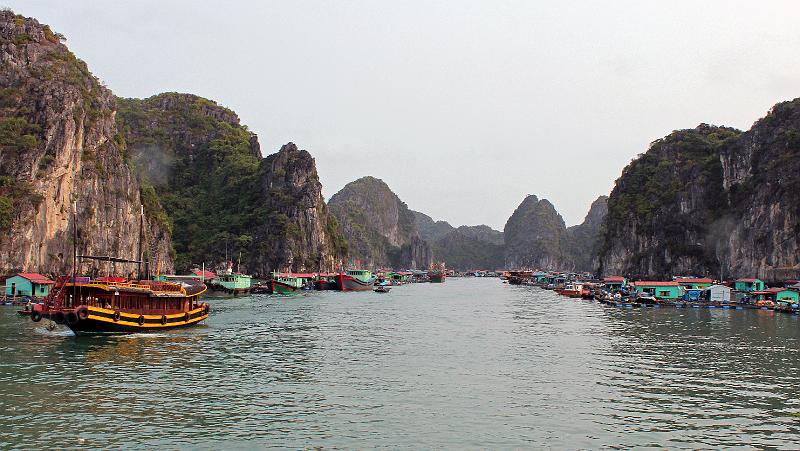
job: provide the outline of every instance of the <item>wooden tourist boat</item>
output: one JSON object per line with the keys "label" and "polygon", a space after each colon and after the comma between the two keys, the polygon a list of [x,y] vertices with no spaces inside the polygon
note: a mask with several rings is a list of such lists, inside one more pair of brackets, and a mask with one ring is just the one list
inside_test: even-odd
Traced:
{"label": "wooden tourist boat", "polygon": [[64,324],[77,334],[135,333],[140,332],[161,331],[195,325],[209,317],[210,308],[206,303],[200,302],[199,297],[206,289],[205,285],[200,283],[192,285],[148,280],[129,281],[116,279],[110,280],[65,276],[58,279],[54,288],[41,305],[35,305],[30,315],[34,322],[47,318],[59,324]]}
{"label": "wooden tourist boat", "polygon": [[335,278],[335,289],[343,292],[352,291],[365,291],[372,290],[375,282],[376,278],[369,270],[349,270],[344,273],[339,273]]}

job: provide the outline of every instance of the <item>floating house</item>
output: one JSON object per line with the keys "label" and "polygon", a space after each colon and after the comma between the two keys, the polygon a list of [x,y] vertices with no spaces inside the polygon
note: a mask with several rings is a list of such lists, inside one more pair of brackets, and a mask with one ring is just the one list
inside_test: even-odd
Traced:
{"label": "floating house", "polygon": [[776,302],[779,301],[790,301],[797,304],[800,299],[800,293],[794,290],[779,287],[777,288],[769,288],[765,290],[751,292],[752,296],[754,296],[756,300],[771,300]]}
{"label": "floating house", "polygon": [[41,274],[35,273],[20,273],[8,278],[5,283],[6,286],[5,291],[6,296],[22,296],[24,295],[36,297],[46,297],[51,287],[56,283]]}
{"label": "floating house", "polygon": [[621,276],[610,276],[603,279],[604,284],[607,291],[619,290],[625,287],[627,283],[626,278]]}
{"label": "floating house", "polygon": [[731,302],[731,296],[732,290],[730,287],[723,285],[712,285],[706,289],[703,297],[711,302],[716,302],[727,303]]}
{"label": "floating house", "polygon": [[548,282],[548,274],[544,272],[540,271],[538,271],[533,273],[532,277],[534,282],[538,284],[547,284]]}
{"label": "floating house", "polygon": [[747,292],[764,291],[766,287],[764,282],[762,280],[753,278],[745,278],[736,280],[734,284],[734,288],[738,291]]}
{"label": "floating house", "polygon": [[682,287],[677,282],[673,281],[668,282],[664,281],[638,281],[633,284],[637,294],[648,294],[661,299],[677,299],[681,298],[683,291]]}
{"label": "floating house", "polygon": [[704,290],[712,285],[713,285],[713,280],[709,278],[679,278],[675,280],[678,284],[686,290]]}
{"label": "floating house", "polygon": [[399,271],[395,272],[389,272],[385,274],[384,278],[390,280],[401,282],[407,282],[412,278],[413,273],[409,271]]}

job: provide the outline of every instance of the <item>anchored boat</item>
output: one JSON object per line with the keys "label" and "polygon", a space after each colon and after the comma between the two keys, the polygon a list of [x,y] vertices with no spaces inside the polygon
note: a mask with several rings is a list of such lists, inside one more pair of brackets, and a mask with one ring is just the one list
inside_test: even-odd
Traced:
{"label": "anchored boat", "polygon": [[304,279],[290,275],[277,274],[276,272],[271,280],[272,294],[291,294],[298,291],[302,291],[305,286]]}
{"label": "anchored boat", "polygon": [[363,291],[372,290],[375,282],[376,278],[369,270],[349,270],[345,273],[339,273],[335,278],[335,289],[345,292],[348,291]]}
{"label": "anchored boat", "polygon": [[252,277],[249,275],[233,272],[230,267],[228,270],[218,275],[218,277],[212,280],[210,284],[212,290],[236,296],[239,294],[249,293],[252,287]]}
{"label": "anchored boat", "polygon": [[441,263],[432,265],[432,266],[428,273],[429,281],[432,283],[444,283],[446,279],[446,271],[445,267],[444,262]]}

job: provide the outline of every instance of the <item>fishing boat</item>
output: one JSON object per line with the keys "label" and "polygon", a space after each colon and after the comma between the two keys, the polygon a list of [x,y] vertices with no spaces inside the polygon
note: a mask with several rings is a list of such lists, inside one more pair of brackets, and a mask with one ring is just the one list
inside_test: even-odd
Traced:
{"label": "fishing boat", "polygon": [[315,280],[313,281],[314,289],[319,290],[331,290],[335,289],[336,281],[335,281],[337,274],[329,274],[321,273],[317,275]]}
{"label": "fishing boat", "polygon": [[210,288],[215,291],[235,296],[240,294],[249,293],[252,287],[252,277],[249,275],[233,272],[231,266],[225,271],[219,273],[217,277],[210,282]]}
{"label": "fishing boat", "polygon": [[281,294],[285,295],[294,293],[298,291],[302,291],[305,287],[304,279],[290,274],[282,274],[274,273],[271,282],[272,294]]}
{"label": "fishing boat", "polygon": [[575,297],[573,298],[581,297],[583,288],[583,285],[578,283],[568,283],[562,288],[555,291],[562,295],[569,297]]}
{"label": "fishing boat", "polygon": [[374,284],[376,279],[371,271],[358,269],[356,270],[349,270],[344,273],[339,273],[335,278],[335,289],[343,292],[352,291],[363,291],[372,290]]}
{"label": "fishing boat", "polygon": [[428,273],[429,281],[432,283],[444,283],[446,279],[446,270],[443,262],[439,264],[434,264]]}
{"label": "fishing boat", "polygon": [[250,293],[255,294],[271,294],[273,293],[271,281],[267,283],[263,281],[252,285]]}

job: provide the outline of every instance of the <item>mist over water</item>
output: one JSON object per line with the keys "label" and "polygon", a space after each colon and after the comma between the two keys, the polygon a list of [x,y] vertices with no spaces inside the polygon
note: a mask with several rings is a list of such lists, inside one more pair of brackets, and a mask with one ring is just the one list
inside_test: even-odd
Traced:
{"label": "mist over water", "polygon": [[0,308],[0,448],[20,449],[33,447],[152,448],[159,446],[194,448],[325,447],[332,448],[599,448],[603,447],[732,448],[793,447],[800,431],[797,374],[800,369],[798,317],[767,312],[694,309],[620,310],[585,301],[565,299],[545,290],[505,285],[497,279],[448,279],[447,283],[399,286],[387,294],[314,292],[292,297],[264,296],[211,300],[214,308],[206,326],[160,334],[113,337],[74,337],[60,329],[52,332],[16,315],[13,308]]}

